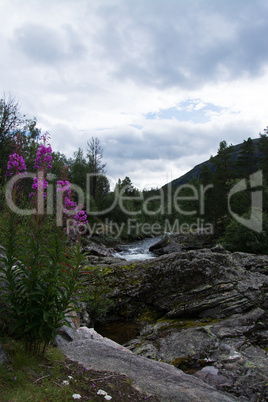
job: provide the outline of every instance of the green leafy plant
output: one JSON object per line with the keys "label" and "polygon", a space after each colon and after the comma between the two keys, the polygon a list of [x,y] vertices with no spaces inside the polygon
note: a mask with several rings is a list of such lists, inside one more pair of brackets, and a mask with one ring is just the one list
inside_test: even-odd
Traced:
{"label": "green leafy plant", "polygon": [[[10,321],[12,332],[25,340],[27,350],[32,351],[37,354],[43,353],[50,341],[54,339],[57,330],[63,323],[68,325],[65,314],[74,309],[74,302],[73,298],[80,288],[79,274],[82,268],[84,256],[81,252],[80,242],[66,254],[66,242],[61,228],[53,227],[53,234],[47,232],[47,225],[43,219],[34,218],[30,223],[30,232],[22,243],[22,236],[17,229],[17,216],[11,212],[4,233],[4,254],[0,258],[3,264],[0,268],[5,286],[3,294],[4,300],[4,310]],[[41,352],[41,345],[44,350]]]}
{"label": "green leafy plant", "polygon": [[[267,254],[268,250],[268,217],[266,213],[262,213],[263,226],[263,230],[259,233],[252,230],[246,227],[240,223],[235,220],[231,220],[227,226],[223,237],[219,240],[222,245],[229,250],[233,252],[238,251],[259,254]],[[250,213],[246,213],[241,216],[246,219],[250,218]]]}
{"label": "green leafy plant", "polygon": [[[26,345],[26,349],[38,355],[43,355],[47,346],[55,337],[57,329],[64,324],[69,325],[67,319],[68,312],[75,309],[74,296],[79,294],[80,284],[79,276],[83,266],[84,255],[82,253],[81,245],[78,240],[75,247],[67,247],[67,240],[63,228],[56,226],[54,218],[44,214],[33,214],[29,216],[21,216],[6,206],[0,225],[1,232],[0,239],[2,247],[0,258],[0,263],[1,280],[4,284],[2,295],[3,300],[2,309],[4,316],[8,318],[10,330],[18,337],[23,339]],[[7,175],[19,174],[23,175],[26,168],[23,158],[15,153],[10,156],[8,166]],[[45,170],[46,165],[51,169],[51,148],[41,144],[38,150],[36,161],[36,166]],[[33,190],[38,191],[40,186],[45,190],[47,186],[46,180],[33,180]],[[10,198],[18,200],[23,189],[16,184]],[[33,202],[41,202],[36,198],[36,193],[31,193]]]}
{"label": "green leafy plant", "polygon": [[106,282],[104,274],[99,267],[91,268],[91,278],[90,282],[86,284],[86,291],[81,299],[86,303],[86,309],[91,319],[95,322],[99,323],[103,323],[108,312],[113,306],[113,302],[107,295],[110,289]]}

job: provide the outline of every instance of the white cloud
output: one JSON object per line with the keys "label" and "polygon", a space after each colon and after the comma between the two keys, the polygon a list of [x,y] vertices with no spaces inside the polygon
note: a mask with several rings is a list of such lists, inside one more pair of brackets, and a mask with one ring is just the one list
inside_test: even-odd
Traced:
{"label": "white cloud", "polygon": [[66,153],[69,157],[79,146],[85,150],[87,141],[93,136],[99,138],[103,147],[108,173],[116,179],[129,176],[135,185],[141,188],[151,182],[159,186],[166,184],[168,172],[172,172],[173,180],[217,152],[219,142],[224,139],[234,144],[241,142],[250,136],[254,139],[267,125],[267,109],[266,90],[268,83],[268,6],[265,0],[248,1],[242,0],[231,1],[175,0],[112,0],[60,0],[56,2],[51,0],[2,0],[0,4],[0,42],[1,50],[0,73],[3,93],[10,93],[20,101],[23,112],[36,117],[43,131],[51,132],[53,149]]}

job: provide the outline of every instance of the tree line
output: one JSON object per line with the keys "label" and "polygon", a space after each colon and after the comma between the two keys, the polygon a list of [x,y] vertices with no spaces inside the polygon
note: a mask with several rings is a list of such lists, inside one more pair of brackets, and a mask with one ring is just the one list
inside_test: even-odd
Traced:
{"label": "tree line", "polygon": [[[88,140],[86,152],[80,147],[74,152],[73,157],[67,158],[62,152],[52,152],[52,173],[58,179],[64,172],[70,182],[79,186],[86,195],[86,205],[91,207],[88,213],[89,225],[105,223],[121,225],[123,229],[118,240],[134,238],[157,234],[155,228],[159,228],[159,234],[167,229],[166,222],[171,229],[175,223],[192,225],[198,220],[213,225],[214,235],[220,237],[227,248],[259,253],[268,251],[268,243],[267,239],[268,229],[267,219],[268,207],[267,197],[268,189],[268,128],[266,128],[257,141],[249,138],[242,143],[237,154],[236,146],[228,145],[225,140],[220,142],[217,155],[210,158],[210,164],[204,166],[198,178],[192,179],[185,185],[180,188],[173,186],[165,186],[161,188],[153,188],[149,190],[139,190],[133,186],[131,179],[127,176],[123,179],[119,178],[115,188],[111,190],[104,160],[103,149],[99,139],[94,137]],[[38,147],[41,134],[35,117],[30,119],[21,113],[18,102],[14,98],[4,96],[0,103],[0,193],[2,206],[4,202],[4,186],[7,180],[5,173],[9,154],[18,147],[18,140],[29,171],[34,165],[34,156]],[[246,191],[240,191],[232,197],[232,209],[238,216],[249,217],[251,213],[251,199],[252,191],[248,177],[258,170],[262,170],[263,178],[262,187],[263,205],[262,209],[263,229],[261,233],[256,233],[237,222],[229,213],[228,195],[235,184],[245,178],[247,186]],[[147,227],[146,232],[137,231],[137,225]],[[129,228],[127,225],[130,219],[138,224]],[[87,174],[90,180],[86,180]]]}

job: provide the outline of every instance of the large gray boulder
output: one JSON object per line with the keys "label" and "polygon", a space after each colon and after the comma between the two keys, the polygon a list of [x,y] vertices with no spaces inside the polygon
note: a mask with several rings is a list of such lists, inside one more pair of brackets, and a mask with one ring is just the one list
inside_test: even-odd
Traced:
{"label": "large gray boulder", "polygon": [[112,257],[115,251],[116,250],[111,249],[100,243],[97,243],[93,241],[87,241],[87,245],[85,246],[84,247],[84,251],[85,251],[91,256],[108,257]]}
{"label": "large gray boulder", "polygon": [[87,339],[80,341],[73,342],[61,346],[62,350],[67,357],[83,364],[90,369],[108,371],[126,375],[133,380],[133,386],[145,393],[153,395],[159,398],[161,402],[179,401],[184,402],[196,401],[213,402],[217,401],[226,402],[236,401],[238,399],[223,392],[218,391],[198,378],[185,374],[180,370],[171,365],[162,362],[158,362],[139,356],[96,339]]}
{"label": "large gray boulder", "polygon": [[267,358],[268,344],[268,278],[267,274],[268,256],[261,256],[243,253],[231,253],[218,246],[208,249],[202,249],[176,252],[146,261],[126,262],[112,266],[105,266],[101,268],[110,291],[106,295],[114,300],[114,306],[108,318],[134,320],[140,324],[140,335],[127,345],[136,355],[156,361],[160,360],[197,377],[216,389],[251,401],[268,400],[267,386],[268,382]]}
{"label": "large gray boulder", "polygon": [[167,234],[158,242],[150,247],[149,250],[158,256],[175,252],[178,252],[182,250],[192,250],[206,248],[210,248],[214,246],[216,242],[214,235],[200,233],[196,231],[188,234],[183,234],[171,235]]}
{"label": "large gray boulder", "polygon": [[[211,249],[191,250],[162,256],[151,260],[132,262],[124,262],[115,266],[103,267],[106,284],[112,289],[108,296],[112,298],[114,302],[113,314],[120,318],[130,318],[135,317],[148,307],[159,314],[171,318],[191,317],[198,318],[212,317],[217,319],[227,317],[233,314],[246,312],[257,306],[268,309],[268,278],[267,273],[268,257],[251,256],[247,258],[236,253],[234,255],[219,248]],[[258,273],[253,269],[249,269],[249,259],[251,266],[258,263]]]}
{"label": "large gray boulder", "polygon": [[[138,338],[128,343],[129,349],[137,354],[166,362],[194,375],[221,391],[227,391],[237,396],[247,396],[250,401],[268,400],[268,358],[266,348],[262,348],[257,344],[263,326],[267,325],[267,315],[264,310],[257,308],[243,315],[237,314],[229,318],[208,324],[200,322],[188,322],[189,328],[179,328],[179,320],[161,320],[157,323],[145,326]],[[266,334],[265,344],[268,345],[268,338]],[[181,322],[182,326],[186,327],[186,322]]]}
{"label": "large gray boulder", "polygon": [[155,255],[160,256],[165,254],[169,254],[174,252],[178,252],[182,250],[182,245],[179,243],[174,239],[166,235],[165,237],[155,244],[150,247],[149,250],[149,251],[154,253]]}

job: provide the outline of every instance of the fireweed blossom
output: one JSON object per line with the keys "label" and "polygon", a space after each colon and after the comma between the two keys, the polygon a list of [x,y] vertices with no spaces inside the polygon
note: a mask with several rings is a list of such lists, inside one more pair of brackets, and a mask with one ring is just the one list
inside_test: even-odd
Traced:
{"label": "fireweed blossom", "polygon": [[[42,172],[46,172],[48,170],[52,168],[52,150],[51,146],[46,147],[45,145],[41,144],[38,148],[34,166],[34,169],[37,169]],[[43,191],[47,189],[48,183],[45,179],[43,174],[43,177],[41,178],[34,177],[33,182],[32,188],[35,192],[31,192],[30,197],[37,196],[38,192],[42,191],[45,199],[47,195],[45,191]]]}
{"label": "fireweed blossom", "polygon": [[[16,175],[26,176],[27,174],[26,170],[26,166],[24,158],[17,153],[14,153],[9,155],[9,159],[7,165],[7,170],[5,176],[6,177],[12,176],[16,177]],[[15,186],[11,190],[6,192],[6,198],[8,205],[10,205],[14,204],[15,197],[16,198],[18,202],[19,196],[18,192],[20,192],[22,184],[16,181],[16,182]]]}
{"label": "fireweed blossom", "polygon": [[75,215],[74,216],[74,220],[76,220],[78,222],[86,224],[88,223],[87,216],[85,211],[82,210],[80,211]]}
{"label": "fireweed blossom", "polygon": [[87,224],[88,222],[86,212],[82,210],[80,210],[79,206],[77,206],[76,202],[71,200],[71,193],[70,182],[67,180],[60,180],[58,181],[57,182],[57,192],[61,192],[64,193],[63,202],[63,207],[64,207],[63,211],[69,218],[70,216],[70,211],[74,211],[75,213],[73,220],[77,221],[73,223],[82,223]]}
{"label": "fireweed blossom", "polygon": [[51,164],[52,158],[52,150],[51,146],[46,147],[46,146],[41,144],[38,149],[37,154],[37,156],[35,160],[34,169],[43,170],[47,170],[52,168],[52,162]]}
{"label": "fireweed blossom", "polygon": [[[39,179],[36,177],[34,177],[33,180],[32,189],[36,191],[35,192],[31,192],[29,196],[30,197],[36,196],[38,192],[42,189],[42,190],[46,190],[47,186],[48,186],[48,182],[44,179]],[[44,198],[46,198],[46,194],[44,191],[43,196],[44,194]]]}
{"label": "fireweed blossom", "polygon": [[22,175],[26,174],[26,165],[23,157],[17,154],[18,153],[14,153],[9,155],[9,160],[7,164],[7,171],[5,175],[6,176],[11,176],[14,174],[22,174]]}

